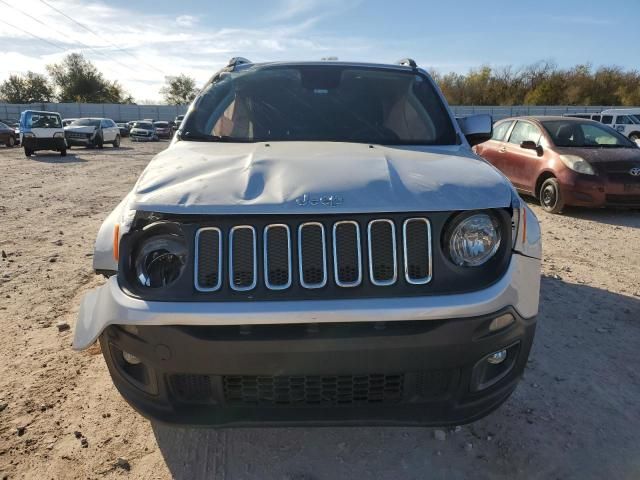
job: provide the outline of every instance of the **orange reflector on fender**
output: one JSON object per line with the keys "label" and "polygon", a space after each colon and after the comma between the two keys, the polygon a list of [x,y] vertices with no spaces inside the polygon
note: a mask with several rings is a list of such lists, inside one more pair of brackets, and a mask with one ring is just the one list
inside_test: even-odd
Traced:
{"label": "orange reflector on fender", "polygon": [[119,224],[115,224],[114,228],[113,241],[113,256],[116,261],[120,260],[119,259]]}

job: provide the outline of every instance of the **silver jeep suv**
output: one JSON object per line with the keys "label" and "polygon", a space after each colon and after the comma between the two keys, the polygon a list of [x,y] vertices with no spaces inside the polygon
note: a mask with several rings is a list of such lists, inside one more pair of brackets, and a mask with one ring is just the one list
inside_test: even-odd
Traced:
{"label": "silver jeep suv", "polygon": [[541,250],[539,224],[505,177],[471,151],[471,145],[491,137],[491,117],[454,118],[430,76],[410,59],[393,65],[328,62],[254,64],[237,57],[211,79],[190,107],[171,145],[151,161],[128,196],[112,212],[99,231],[94,258],[94,270],[109,277],[107,283],[84,297],[75,331],[74,348],[85,349],[98,340],[115,385],[130,404],[145,416],[167,422],[210,425],[329,424],[461,424],[484,416],[508,399],[525,367],[534,336],[538,306]]}

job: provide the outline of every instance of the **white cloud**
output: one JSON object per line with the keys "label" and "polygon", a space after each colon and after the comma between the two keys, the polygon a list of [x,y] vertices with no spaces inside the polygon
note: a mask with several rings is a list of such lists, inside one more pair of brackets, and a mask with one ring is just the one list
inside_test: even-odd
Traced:
{"label": "white cloud", "polygon": [[276,13],[264,23],[249,28],[244,17],[238,18],[226,28],[211,28],[193,16],[185,15],[177,16],[141,12],[84,0],[58,0],[52,5],[81,23],[97,35],[93,34],[70,21],[37,0],[22,0],[8,21],[23,30],[37,35],[42,41],[0,22],[0,37],[5,48],[0,66],[0,81],[11,73],[25,72],[31,70],[44,73],[46,65],[57,61],[70,52],[80,52],[90,59],[109,80],[117,80],[137,99],[160,99],[159,89],[167,76],[182,73],[192,76],[201,84],[205,82],[233,56],[244,56],[255,61],[295,59],[318,59],[322,56],[337,55],[342,59],[346,55],[352,55],[357,59],[380,58],[380,46],[364,39],[313,33],[315,24],[325,16],[339,14],[359,0],[321,0],[284,1]]}
{"label": "white cloud", "polygon": [[179,26],[184,27],[191,27],[199,21],[196,17],[189,15],[181,15],[176,18],[176,22]]}

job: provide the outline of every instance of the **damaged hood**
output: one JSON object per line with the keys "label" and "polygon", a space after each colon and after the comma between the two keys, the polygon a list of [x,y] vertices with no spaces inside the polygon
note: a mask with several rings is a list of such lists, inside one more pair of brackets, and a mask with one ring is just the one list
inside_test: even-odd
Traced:
{"label": "damaged hood", "polygon": [[180,141],[176,143],[153,159],[140,177],[129,198],[129,209],[172,213],[195,214],[297,214],[315,211],[325,213],[469,210],[480,208],[498,208],[510,205],[512,189],[509,183],[498,171],[463,147],[456,146],[436,147],[371,146],[367,144],[319,142],[225,143]]}

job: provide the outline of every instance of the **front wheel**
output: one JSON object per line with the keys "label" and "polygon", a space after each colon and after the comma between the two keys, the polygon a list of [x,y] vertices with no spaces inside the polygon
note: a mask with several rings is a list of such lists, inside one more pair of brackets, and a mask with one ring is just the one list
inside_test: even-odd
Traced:
{"label": "front wheel", "polygon": [[25,147],[24,149],[24,153],[26,157],[30,157],[34,152],[31,150]]}
{"label": "front wheel", "polygon": [[539,192],[539,200],[542,207],[547,212],[555,214],[561,213],[564,206],[564,200],[558,180],[555,178],[547,178],[542,185]]}
{"label": "front wheel", "polygon": [[120,140],[120,135],[116,135],[115,139],[112,143],[113,147],[115,148],[119,148],[121,139]]}
{"label": "front wheel", "polygon": [[96,136],[96,138],[94,142],[95,147],[99,149],[102,149],[104,145],[102,136]]}
{"label": "front wheel", "polygon": [[630,140],[632,141],[636,141],[640,140],[640,133],[633,132],[629,137]]}
{"label": "front wheel", "polygon": [[67,151],[66,149],[62,149],[61,151],[60,149],[60,156],[63,157],[67,156]]}
{"label": "front wheel", "polygon": [[15,138],[16,137],[10,136],[7,141],[6,146],[9,147],[14,147],[16,143]]}

